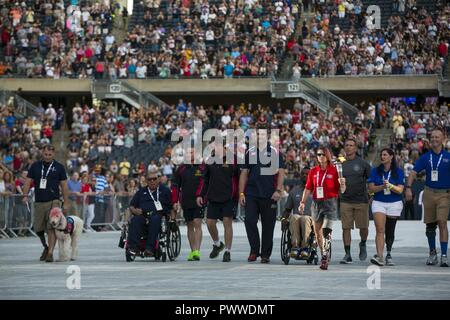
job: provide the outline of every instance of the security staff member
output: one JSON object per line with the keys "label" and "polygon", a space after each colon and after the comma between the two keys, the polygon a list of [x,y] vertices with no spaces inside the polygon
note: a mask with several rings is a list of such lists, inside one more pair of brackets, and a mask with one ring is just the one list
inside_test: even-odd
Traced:
{"label": "security staff member", "polygon": [[345,251],[345,257],[339,262],[342,264],[348,264],[352,263],[351,250],[350,251],[351,241],[351,230],[356,226],[359,230],[361,241],[359,245],[360,249],[359,256],[360,261],[366,260],[367,256],[366,242],[368,237],[369,216],[368,212],[369,204],[367,185],[367,181],[370,175],[371,167],[365,160],[356,155],[357,145],[355,138],[349,138],[345,140],[344,148],[346,156],[345,160],[342,164],[342,173],[345,191],[340,197],[340,210],[343,233],[343,239]]}
{"label": "security staff member", "polygon": [[437,265],[438,259],[436,249],[436,229],[439,225],[441,256],[441,267],[448,267],[447,251],[448,241],[448,232],[447,223],[450,206],[450,153],[444,150],[443,145],[445,138],[444,132],[440,129],[436,128],[431,133],[431,151],[424,154],[417,160],[413,169],[408,178],[405,188],[405,196],[407,201],[412,201],[412,195],[411,187],[418,173],[425,170],[426,174],[425,190],[423,192],[424,224],[426,224],[426,234],[429,246],[429,257],[426,263],[428,265]]}
{"label": "security staff member", "polygon": [[[233,235],[232,225],[234,214],[237,209],[238,199],[237,190],[238,185],[239,169],[234,161],[230,164],[226,162],[225,149],[221,143],[216,143],[215,148],[214,158],[221,161],[218,163],[208,164],[206,165],[202,187],[197,195],[197,204],[203,207],[205,196],[208,200],[207,211],[207,222],[208,230],[214,243],[213,248],[210,254],[211,259],[216,258],[225,247],[225,249],[222,262],[229,262],[231,259],[231,250]],[[225,245],[220,241],[217,226],[217,219],[223,219]]]}
{"label": "security staff member", "polygon": [[183,215],[187,225],[187,235],[191,249],[191,251],[188,257],[188,261],[195,261],[200,260],[200,250],[202,238],[202,220],[204,216],[203,208],[199,207],[196,202],[196,194],[202,186],[203,181],[202,177],[205,170],[205,164],[195,164],[195,160],[194,149],[189,149],[188,153],[190,156],[190,164],[183,164],[178,167],[174,174],[172,182],[172,202],[177,213],[181,207],[183,211]]}
{"label": "security staff member", "polygon": [[[258,130],[258,142],[257,147],[249,148],[246,154],[245,163],[241,171],[239,183],[239,199],[241,206],[245,207],[245,225],[250,248],[249,262],[255,262],[258,256],[261,256],[261,263],[269,263],[273,245],[273,234],[276,220],[277,210],[277,202],[281,198],[284,179],[284,174],[285,164],[279,151],[268,143],[260,149],[261,141],[267,141],[268,134],[268,130]],[[257,225],[259,217],[261,217],[262,229],[262,246]],[[260,160],[263,158],[270,158],[270,162],[266,164]],[[278,165],[272,163],[274,158],[277,159]],[[250,161],[253,157],[256,161]]]}
{"label": "security staff member", "polygon": [[291,236],[291,242],[292,248],[290,253],[291,257],[296,258],[300,256],[304,258],[309,256],[308,247],[308,241],[313,228],[313,221],[311,217],[311,211],[312,197],[309,197],[306,203],[305,211],[301,213],[298,210],[305,186],[308,174],[309,174],[310,168],[304,167],[301,172],[301,185],[296,185],[290,192],[285,207],[285,211],[282,220],[283,229],[288,223]]}
{"label": "security staff member", "polygon": [[[23,201],[28,207],[29,203],[28,194],[30,188],[31,182],[34,181],[35,190],[34,219],[33,227],[41,242],[44,248],[40,258],[40,261],[53,262],[53,252],[56,242],[56,237],[55,230],[49,225],[49,214],[51,209],[55,207],[61,207],[60,192],[61,188],[64,202],[63,213],[67,214],[69,206],[67,179],[66,171],[63,165],[54,159],[54,152],[55,148],[51,145],[45,145],[42,150],[42,160],[34,162],[30,167],[23,191],[24,196]],[[45,237],[45,231],[48,235],[48,246]]]}
{"label": "security staff member", "polygon": [[[130,210],[133,215],[131,219],[128,238],[129,248],[129,253],[135,255],[139,252],[139,244],[140,238],[146,231],[148,236],[144,253],[145,256],[150,257],[154,256],[156,248],[156,241],[158,237],[160,229],[162,215],[166,215],[170,214],[172,209],[171,193],[168,187],[161,184],[159,176],[155,173],[149,173],[147,177],[147,186],[139,189],[133,197],[130,203]],[[172,212],[171,219],[176,218]]]}

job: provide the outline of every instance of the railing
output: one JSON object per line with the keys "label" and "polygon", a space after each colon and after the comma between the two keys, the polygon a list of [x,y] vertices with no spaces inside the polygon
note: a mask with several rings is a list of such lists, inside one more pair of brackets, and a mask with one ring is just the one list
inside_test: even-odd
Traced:
{"label": "railing", "polygon": [[9,91],[3,90],[4,91],[0,91],[0,103],[7,106],[11,106],[13,107],[15,112],[24,116],[29,117],[27,116],[32,116],[37,114],[37,107],[15,93]]}
{"label": "railing", "polygon": [[17,194],[5,194],[0,194],[0,234],[7,238],[12,237],[24,236],[29,233],[34,236],[36,236],[32,229],[34,220],[34,206],[30,204],[28,206],[22,202],[23,195]]}
{"label": "railing", "polygon": [[118,98],[123,94],[122,98],[130,100],[127,102],[132,102],[135,107],[141,107],[148,108],[152,105],[159,106],[167,105],[166,103],[158,98],[152,94],[148,92],[144,92],[139,90],[125,81],[121,80],[116,81],[102,80],[93,80],[91,83],[91,91],[97,98],[100,97],[100,99],[107,98]]}
{"label": "railing", "polygon": [[320,87],[305,79],[300,79],[299,81],[304,89],[310,94],[317,95],[319,101],[327,106],[332,110],[338,106],[340,106],[343,110],[344,114],[348,115],[355,118],[359,110],[355,107],[344,100],[335,95],[329,91],[321,88]]}

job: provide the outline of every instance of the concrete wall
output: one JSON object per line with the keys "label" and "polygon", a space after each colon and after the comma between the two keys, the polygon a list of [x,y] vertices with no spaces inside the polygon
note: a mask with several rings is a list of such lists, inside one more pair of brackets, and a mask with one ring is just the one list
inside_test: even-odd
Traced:
{"label": "concrete wall", "polygon": [[[127,80],[138,89],[154,93],[158,95],[199,94],[203,95],[224,93],[231,94],[261,94],[270,92],[270,79],[214,79],[204,80],[200,79],[166,80],[149,80]],[[438,92],[438,76],[391,76],[369,77],[338,77],[309,79],[323,88],[338,93],[385,92],[383,93],[398,92],[410,93],[425,92]],[[16,91],[21,87],[23,92],[32,93],[90,93],[90,80],[62,79],[57,80],[49,79],[0,79],[0,90]]]}

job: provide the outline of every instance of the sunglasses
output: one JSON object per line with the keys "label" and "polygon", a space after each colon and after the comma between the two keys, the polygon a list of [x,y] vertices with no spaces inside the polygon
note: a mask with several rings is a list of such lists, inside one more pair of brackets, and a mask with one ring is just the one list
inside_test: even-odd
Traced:
{"label": "sunglasses", "polygon": [[320,156],[325,156],[325,154],[323,153],[317,153],[318,158]]}

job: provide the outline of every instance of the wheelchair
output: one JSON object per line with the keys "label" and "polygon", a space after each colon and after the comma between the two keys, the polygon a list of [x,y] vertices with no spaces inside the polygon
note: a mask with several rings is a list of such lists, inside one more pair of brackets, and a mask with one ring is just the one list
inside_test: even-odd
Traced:
{"label": "wheelchair", "polygon": [[[289,264],[291,257],[290,255],[292,247],[291,240],[291,233],[289,229],[289,223],[286,223],[284,228],[282,224],[281,248],[281,258],[285,265]],[[308,248],[307,246],[308,256],[306,257],[302,257],[299,255],[292,259],[299,260],[306,260],[307,264],[311,264],[314,262],[315,265],[317,265],[319,260],[318,249],[318,245],[315,236],[314,231],[311,231],[308,242]],[[331,258],[331,241],[330,244],[330,249],[329,253]]]}
{"label": "wheelchair", "polygon": [[[174,261],[179,256],[181,248],[181,235],[180,230],[176,222],[169,222],[165,216],[162,216],[159,237],[156,244],[156,250],[154,254],[155,260],[159,261],[166,262],[168,257],[170,261]],[[127,222],[123,228],[118,245],[120,248],[125,249],[125,257],[127,262],[133,262],[137,256],[143,258],[147,258],[144,254],[147,239],[147,235],[141,236],[139,246],[139,252],[135,255],[129,252],[128,241],[127,243],[129,226]]]}

